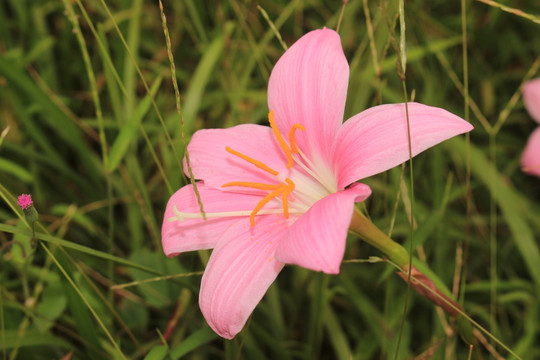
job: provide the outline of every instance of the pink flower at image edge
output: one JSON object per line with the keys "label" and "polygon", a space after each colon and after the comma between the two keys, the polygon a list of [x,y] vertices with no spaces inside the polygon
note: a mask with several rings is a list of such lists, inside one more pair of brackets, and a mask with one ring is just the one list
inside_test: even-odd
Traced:
{"label": "pink flower at image edge", "polygon": [[18,206],[19,206],[24,210],[25,210],[34,204],[33,203],[33,202],[30,194],[20,194],[22,195],[18,196],[18,202],[17,200]]}
{"label": "pink flower at image edge", "polygon": [[[241,330],[255,307],[286,263],[337,275],[344,255],[346,238],[356,202],[364,201],[372,192],[368,186],[357,181],[390,169],[409,159],[409,142],[404,104],[380,105],[364,111],[343,122],[349,75],[349,67],[343,52],[339,35],[331,29],[309,31],[286,51],[276,64],[269,79],[268,92],[269,119],[271,127],[249,124],[240,125],[226,129],[208,129],[196,131],[189,145],[190,162],[207,218],[203,220],[191,184],[181,188],[170,198],[165,212],[162,230],[162,243],[165,254],[172,257],[186,251],[213,249],[201,282],[199,302],[202,313],[213,330],[222,337],[231,339]],[[472,126],[460,118],[442,109],[415,103],[408,103],[413,156],[449,138],[472,130]]]}
{"label": "pink flower at image edge", "polygon": [[[530,135],[521,158],[522,168],[526,173],[540,177],[540,126]],[[533,119],[540,124],[540,78],[538,78],[525,83],[523,90],[523,97],[526,108]]]}

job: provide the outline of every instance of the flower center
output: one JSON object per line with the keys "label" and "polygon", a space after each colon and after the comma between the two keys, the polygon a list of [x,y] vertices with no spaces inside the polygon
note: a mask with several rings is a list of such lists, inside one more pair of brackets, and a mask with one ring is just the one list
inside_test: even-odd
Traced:
{"label": "flower center", "polygon": [[[314,204],[324,197],[338,190],[334,174],[328,166],[317,155],[306,156],[297,146],[295,136],[297,130],[305,131],[304,125],[298,124],[292,125],[289,131],[287,143],[277,127],[274,118],[274,114],[272,110],[268,115],[271,128],[279,146],[286,158],[286,168],[289,170],[286,177],[273,168],[262,162],[227,146],[225,149],[228,153],[241,159],[274,177],[278,181],[274,183],[265,183],[242,181],[234,181],[221,185],[221,187],[240,187],[268,192],[258,203],[252,211],[247,210],[216,212],[205,212],[204,218],[218,218],[236,216],[241,217],[249,215],[251,227],[255,225],[255,219],[256,215],[277,214],[283,214],[285,218],[289,218],[289,214],[303,214]],[[172,210],[175,216],[169,217],[168,222],[178,221],[182,222],[187,219],[203,219],[202,212],[182,212],[173,204]],[[274,200],[281,201],[281,207],[266,206]],[[295,202],[290,208],[290,202]]]}
{"label": "flower center", "polygon": [[[285,218],[289,218],[289,207],[288,209],[289,196],[295,189],[295,184],[289,177],[279,184],[271,184],[252,182],[234,181],[222,185],[222,187],[230,187],[235,186],[261,190],[270,191],[263,199],[261,199],[250,214],[250,222],[251,226],[255,226],[255,217],[263,208],[267,204],[275,198],[281,197],[282,208]],[[299,154],[294,135],[297,128],[303,131],[306,129],[300,124],[294,124],[289,131],[289,145],[287,144],[276,125],[274,118],[273,111],[270,111],[268,116],[271,127],[280,147],[283,151],[287,159],[287,169],[289,169],[294,165],[293,154]],[[267,165],[246,155],[234,150],[227,146],[225,150],[231,154],[237,156],[260,169],[276,177],[279,175],[279,172],[271,168]]]}

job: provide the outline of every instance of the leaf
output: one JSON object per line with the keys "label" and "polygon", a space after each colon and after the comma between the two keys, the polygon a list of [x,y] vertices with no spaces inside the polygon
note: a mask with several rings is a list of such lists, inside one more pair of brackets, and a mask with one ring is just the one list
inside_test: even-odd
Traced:
{"label": "leaf", "polygon": [[4,335],[5,342],[3,341],[6,350],[10,350],[16,346],[18,341],[20,341],[20,347],[41,346],[48,346],[61,347],[67,349],[73,348],[73,345],[59,337],[46,333],[42,333],[38,331],[32,330],[27,330],[24,335],[23,339],[19,339],[18,330],[5,330]]}
{"label": "leaf", "polygon": [[185,339],[175,348],[171,352],[171,359],[178,359],[192,351],[198,347],[211,341],[218,337],[216,333],[208,327],[205,326],[191,335]]}
{"label": "leaf", "polygon": [[183,116],[186,126],[186,133],[191,133],[195,116],[199,109],[203,98],[204,91],[209,80],[214,72],[214,68],[221,56],[224,47],[225,37],[229,35],[234,28],[233,23],[227,23],[225,27],[225,34],[222,33],[215,38],[206,50],[196,69],[186,94],[183,109]]}
{"label": "leaf", "polygon": [[[174,274],[184,272],[183,270],[175,259],[169,259],[160,253],[151,252],[147,249],[141,248],[140,250],[131,252],[130,260],[135,263],[142,264],[147,267],[157,269],[163,272]],[[165,281],[155,281],[157,282],[143,283],[137,286],[147,302],[153,306],[161,308],[171,304],[174,299],[169,292],[169,284]],[[150,278],[149,274],[138,269],[131,269],[130,272],[135,281],[140,281]]]}
{"label": "leaf", "polygon": [[41,332],[45,332],[51,328],[58,317],[60,317],[66,308],[67,304],[67,300],[62,290],[61,282],[56,273],[52,273],[54,281],[49,281],[47,286],[44,290],[39,303],[36,308],[36,312],[41,315],[34,318],[34,323]]}
{"label": "leaf", "polygon": [[135,111],[129,120],[121,129],[112,146],[110,151],[107,171],[112,172],[116,170],[127,151],[130,144],[135,143],[135,134],[138,126],[150,108],[151,104],[151,98],[154,97],[161,84],[162,77],[158,77],[151,87],[150,94],[146,95],[144,99],[139,103]]}
{"label": "leaf", "polygon": [[144,359],[145,360],[160,360],[165,359],[168,353],[168,347],[164,345],[156,345],[158,346],[154,346]]}
{"label": "leaf", "polygon": [[[117,263],[136,268],[149,273],[159,275],[163,275],[163,273],[153,269],[149,268],[119,257],[75,243],[52,236],[41,233],[36,233],[36,237],[41,240],[62,246],[74,250],[81,252],[103,259],[113,261]],[[0,231],[16,234],[23,234],[30,237],[30,231],[26,230],[22,230],[10,225],[0,224]]]}
{"label": "leaf", "polygon": [[11,174],[19,180],[24,183],[32,183],[33,179],[32,175],[26,169],[21,166],[14,163],[6,159],[0,158],[0,172],[7,174]]}
{"label": "leaf", "polygon": [[31,99],[31,104],[39,108],[40,117],[50,128],[55,129],[56,135],[72,148],[78,155],[83,164],[89,168],[87,174],[94,176],[100,173],[96,167],[96,163],[97,156],[93,153],[89,152],[80,130],[73,122],[52,100],[29,76],[14,60],[4,58],[0,56],[0,76],[4,77],[14,92],[14,96],[18,96],[22,99]]}
{"label": "leaf", "polygon": [[[535,240],[531,229],[525,220],[528,209],[527,200],[509,185],[509,179],[503,179],[498,171],[477,146],[470,144],[469,149],[469,154],[472,174],[478,179],[485,184],[488,189],[500,208],[503,216],[511,232],[516,245],[520,252],[534,282],[540,286],[540,252]],[[461,159],[465,159],[467,151],[465,141],[461,138],[455,138],[445,144],[445,146],[452,147],[452,151],[457,152]]]}

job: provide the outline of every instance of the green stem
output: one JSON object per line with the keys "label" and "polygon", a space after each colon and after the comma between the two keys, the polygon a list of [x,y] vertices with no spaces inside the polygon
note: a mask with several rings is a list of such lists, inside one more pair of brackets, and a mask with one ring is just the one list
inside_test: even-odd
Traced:
{"label": "green stem", "polygon": [[355,209],[349,230],[371,245],[383,252],[387,257],[389,261],[399,267],[402,270],[397,274],[415,291],[443,309],[452,316],[457,316],[462,307],[448,296],[438,289],[433,281],[414,266],[412,266],[412,262],[410,254],[404,247],[394,241],[377,227],[359,211]]}
{"label": "green stem", "polygon": [[408,272],[409,268],[410,257],[408,251],[402,246],[394,241],[386,234],[378,228],[357,209],[355,209],[350,225],[349,230],[371,245],[375,247],[385,254],[391,261],[399,266],[403,269]]}

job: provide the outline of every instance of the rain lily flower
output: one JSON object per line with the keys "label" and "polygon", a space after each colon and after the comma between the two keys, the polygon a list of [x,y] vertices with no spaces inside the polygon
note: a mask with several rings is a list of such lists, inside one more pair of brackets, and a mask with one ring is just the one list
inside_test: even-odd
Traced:
{"label": "rain lily flower", "polygon": [[[538,127],[530,136],[528,140],[524,151],[521,158],[522,167],[524,172],[540,177],[540,127]],[[540,78],[538,78],[525,83],[523,90],[523,97],[526,108],[534,120],[540,124]]]}
{"label": "rain lily flower", "polygon": [[[254,309],[286,263],[337,275],[344,255],[346,238],[356,202],[364,201],[372,192],[368,186],[357,181],[392,168],[410,159],[405,104],[392,104],[373,107],[354,116],[342,124],[349,76],[349,70],[338,33],[328,28],[307,33],[287,50],[274,67],[268,85],[269,126],[246,124],[226,129],[209,129],[196,131],[189,145],[190,163],[204,209],[206,221],[200,212],[197,198],[191,185],[181,188],[170,198],[165,212],[162,230],[162,242],[165,255],[172,256],[188,251],[214,248],[202,279],[199,300],[201,310],[209,325],[222,337],[231,339],[239,332]],[[470,124],[445,110],[416,103],[408,103],[413,156],[442,141],[473,129]]]}

